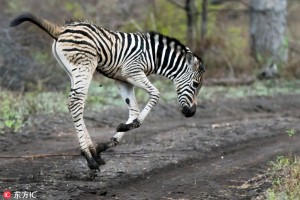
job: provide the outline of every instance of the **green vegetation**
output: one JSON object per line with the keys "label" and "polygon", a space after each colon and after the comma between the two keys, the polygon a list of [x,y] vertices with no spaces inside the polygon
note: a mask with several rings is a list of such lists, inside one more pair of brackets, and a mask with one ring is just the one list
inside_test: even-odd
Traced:
{"label": "green vegetation", "polygon": [[298,157],[290,157],[278,156],[275,162],[271,162],[272,171],[271,173],[273,181],[272,182],[272,187],[267,190],[267,199],[270,200],[279,200],[283,199],[290,200],[299,199],[300,195],[300,158]]}
{"label": "green vegetation", "polygon": [[267,80],[269,81],[265,81],[261,82],[257,81],[253,84],[249,86],[239,86],[235,87],[219,86],[203,87],[200,92],[199,97],[200,95],[200,99],[213,99],[225,97],[226,98],[240,98],[252,96],[270,96],[278,94],[299,94],[300,92],[300,81],[298,80],[289,81],[285,80]]}
{"label": "green vegetation", "polygon": [[56,92],[52,92],[34,93],[32,92],[23,94],[16,93],[9,91],[2,90],[0,94],[0,133],[7,131],[11,131],[16,132],[21,128],[24,123],[28,122],[31,115],[43,113],[49,114],[56,113],[67,112],[67,108],[63,102],[66,102],[66,95],[61,93]]}
{"label": "green vegetation", "polygon": [[291,130],[286,131],[289,137],[290,138],[295,135],[295,130],[293,129],[289,129]]}
{"label": "green vegetation", "polygon": [[[291,148],[288,157],[282,156],[278,156],[276,160],[271,162],[271,169],[272,187],[267,190],[267,200],[278,200],[285,199],[290,200],[299,199],[300,195],[300,158],[292,155]],[[294,129],[291,129],[285,132],[288,134],[291,143],[291,139],[296,133]]]}
{"label": "green vegetation", "polygon": [[5,93],[1,92],[0,95],[0,108],[1,106],[0,113],[0,130],[2,130],[5,128],[7,128],[12,129],[16,131],[17,129],[18,131],[21,126],[23,121],[22,117],[24,113],[24,112],[22,109],[22,107],[16,106],[14,105],[19,101],[10,93]]}
{"label": "green vegetation", "polygon": [[73,14],[73,16],[75,19],[79,19],[83,17],[84,15],[84,13],[81,5],[77,2],[72,2],[68,1],[64,3],[65,10]]}

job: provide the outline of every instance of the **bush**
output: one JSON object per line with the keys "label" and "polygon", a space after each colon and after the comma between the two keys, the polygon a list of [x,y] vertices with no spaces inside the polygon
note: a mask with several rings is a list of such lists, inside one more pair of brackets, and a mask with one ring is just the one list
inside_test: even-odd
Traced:
{"label": "bush", "polygon": [[298,199],[300,196],[300,161],[299,157],[288,157],[278,156],[275,162],[271,162],[272,178],[273,179],[272,186],[271,188],[267,190],[267,199],[269,200],[292,199]]}

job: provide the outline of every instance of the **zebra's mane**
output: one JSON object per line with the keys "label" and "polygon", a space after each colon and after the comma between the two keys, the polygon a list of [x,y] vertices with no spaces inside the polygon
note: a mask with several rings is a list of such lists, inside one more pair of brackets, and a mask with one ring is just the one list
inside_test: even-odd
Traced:
{"label": "zebra's mane", "polygon": [[[149,34],[151,38],[154,37],[156,36],[154,35],[160,35],[158,36],[166,39],[168,44],[171,44],[169,43],[174,42],[175,46],[179,46],[183,52],[184,53],[191,52],[189,48],[180,42],[178,39],[171,37],[165,35],[155,31],[147,31],[149,32],[145,32]],[[198,60],[202,62],[203,61],[201,57],[200,57],[194,53],[192,52],[193,54]]]}
{"label": "zebra's mane", "polygon": [[155,37],[155,35],[159,35],[159,37],[165,38],[167,40],[167,44],[171,44],[169,43],[174,42],[175,46],[179,46],[185,53],[189,51],[188,47],[181,43],[178,39],[171,37],[165,35],[155,31],[149,31],[147,32],[150,36],[151,37]]}

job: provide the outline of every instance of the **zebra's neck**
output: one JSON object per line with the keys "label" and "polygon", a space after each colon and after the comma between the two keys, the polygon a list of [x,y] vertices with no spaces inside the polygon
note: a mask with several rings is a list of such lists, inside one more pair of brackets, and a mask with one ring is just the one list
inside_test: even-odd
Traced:
{"label": "zebra's neck", "polygon": [[185,58],[186,52],[190,50],[177,40],[173,38],[168,37],[158,33],[153,32],[149,32],[147,35],[151,44],[152,52],[151,51],[155,65],[154,73],[168,78],[173,81],[176,81],[176,79],[180,78],[183,73],[187,70],[185,66]]}

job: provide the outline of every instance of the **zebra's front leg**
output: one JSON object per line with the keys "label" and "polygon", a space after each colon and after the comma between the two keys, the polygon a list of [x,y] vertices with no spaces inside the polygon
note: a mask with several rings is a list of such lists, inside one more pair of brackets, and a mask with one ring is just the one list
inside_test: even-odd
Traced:
{"label": "zebra's front leg", "polygon": [[129,117],[126,123],[122,123],[116,128],[117,134],[113,137],[116,138],[118,140],[120,140],[123,135],[122,132],[126,132],[132,129],[137,128],[142,124],[137,120],[137,118],[140,114],[140,110],[137,103],[134,91],[134,86],[131,84],[126,83],[118,81],[115,81],[115,83],[119,90],[120,95],[127,105],[129,112]]}
{"label": "zebra's front leg", "polygon": [[119,90],[119,92],[122,98],[125,102],[128,108],[129,112],[129,117],[126,123],[121,123],[117,128],[117,133],[111,138],[109,142],[105,143],[98,143],[97,149],[97,153],[99,153],[117,145],[120,141],[126,131],[136,128],[140,125],[140,122],[132,127],[132,124],[135,124],[140,113],[140,110],[137,103],[134,91],[134,86],[131,84],[119,81],[115,81],[115,83]]}
{"label": "zebra's front leg", "polygon": [[149,93],[149,100],[143,110],[137,115],[132,116],[131,121],[130,119],[129,123],[124,124],[120,124],[117,129],[117,132],[125,132],[132,129],[140,127],[141,124],[154,106],[156,105],[159,99],[159,92],[157,88],[149,81],[147,77],[143,71],[139,71],[141,72],[136,72],[133,74],[127,73],[129,74],[123,75],[125,76],[127,81],[133,85],[138,87],[144,90],[148,93]]}
{"label": "zebra's front leg", "polygon": [[[129,109],[129,112],[132,112],[129,117],[128,121],[124,124],[119,125],[117,129],[117,134],[113,137],[112,137],[110,141],[106,143],[102,143],[98,144],[97,149],[97,153],[101,153],[103,151],[107,150],[107,149],[117,145],[123,136],[125,132],[124,130],[128,131],[134,128],[138,128],[152,109],[152,107],[156,105],[159,99],[159,93],[158,89],[153,86],[146,76],[143,71],[139,71],[141,72],[137,72],[133,75],[128,75],[126,79],[129,83],[127,87],[131,84],[132,89],[131,90],[130,95],[128,95],[129,99],[133,104],[126,105],[131,106],[136,109]],[[133,90],[133,86],[136,86],[148,92],[150,97],[148,102],[144,108],[140,113],[137,105],[135,95]],[[119,82],[118,84],[120,88],[126,88],[125,83]],[[126,103],[126,93],[120,91],[122,97],[125,101]],[[122,129],[119,128],[122,127]]]}

